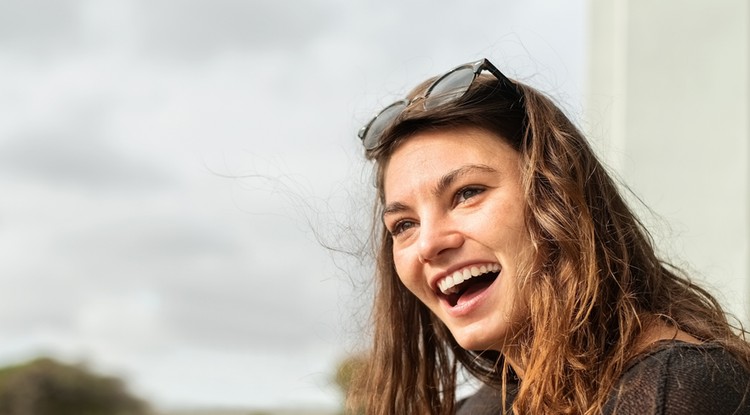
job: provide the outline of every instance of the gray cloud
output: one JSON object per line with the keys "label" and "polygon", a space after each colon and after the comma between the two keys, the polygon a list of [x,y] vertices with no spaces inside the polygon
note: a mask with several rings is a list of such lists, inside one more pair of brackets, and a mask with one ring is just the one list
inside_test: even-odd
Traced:
{"label": "gray cloud", "polygon": [[24,177],[42,181],[54,185],[74,185],[98,191],[132,189],[144,190],[155,187],[161,187],[171,179],[167,174],[144,160],[130,159],[113,152],[101,142],[85,137],[64,134],[48,134],[24,135],[0,145],[0,170],[17,178]]}
{"label": "gray cloud", "polygon": [[[246,275],[218,275],[214,278],[208,276],[198,285],[191,286],[184,284],[175,287],[165,305],[165,311],[170,328],[185,343],[204,346],[216,350],[263,350],[279,352],[286,351],[291,352],[297,348],[318,342],[324,337],[329,339],[338,327],[330,325],[332,315],[326,315],[326,308],[335,302],[335,281],[314,289],[306,289],[300,285],[299,276],[287,267],[281,272],[250,272]],[[334,295],[326,295],[326,288],[332,291]]]}
{"label": "gray cloud", "polygon": [[7,51],[42,58],[52,56],[64,56],[73,52],[101,46],[101,39],[118,42],[121,46],[132,45],[152,59],[204,60],[225,52],[297,50],[328,29],[338,20],[341,8],[330,2],[292,2],[265,0],[185,0],[178,2],[166,0],[135,0],[130,2],[101,4],[79,0],[31,0],[27,1],[9,0],[0,3],[0,45]]}
{"label": "gray cloud", "polygon": [[0,2],[0,46],[6,51],[38,56],[69,50],[82,39],[81,26],[80,1],[74,0],[49,1],[43,0],[7,0]]}
{"label": "gray cloud", "polygon": [[[114,262],[140,264],[145,271],[154,263],[170,263],[205,257],[217,258],[223,260],[240,254],[242,241],[238,240],[236,232],[226,229],[219,223],[209,226],[207,219],[188,213],[163,215],[135,210],[129,215],[115,213],[100,223],[94,222],[85,228],[69,229],[58,234],[51,242],[50,249],[64,256],[70,257],[83,253],[106,263]],[[179,200],[173,200],[175,205],[180,204]]]}
{"label": "gray cloud", "polygon": [[[339,287],[340,280],[325,271],[326,257],[319,254],[324,250],[315,241],[299,237],[300,229],[285,216],[253,217],[246,230],[238,232],[228,220],[214,220],[211,226],[205,225],[211,221],[193,211],[164,216],[135,211],[130,213],[106,212],[97,219],[92,218],[83,226],[66,227],[36,249],[45,262],[5,275],[13,280],[18,292],[3,299],[0,328],[17,334],[29,327],[54,327],[59,330],[77,332],[86,304],[99,298],[128,298],[146,291],[157,300],[158,306],[153,312],[172,341],[215,350],[242,350],[291,351],[336,335]],[[249,242],[241,237],[248,234]]]}
{"label": "gray cloud", "polygon": [[104,127],[103,119],[107,117],[106,110],[86,106],[77,111],[61,125],[49,124],[40,124],[28,126],[26,131],[17,132],[0,143],[0,172],[15,178],[33,179],[52,186],[71,185],[98,191],[107,190],[148,190],[176,184],[174,177],[164,169],[149,160],[126,154],[111,145],[111,132]]}
{"label": "gray cloud", "polygon": [[250,1],[238,0],[188,0],[179,2],[142,0],[135,14],[140,46],[152,57],[167,57],[187,59],[204,59],[219,53],[237,50],[243,52],[293,50],[308,42],[334,22],[336,17],[336,9],[322,2],[257,0]]}
{"label": "gray cloud", "polygon": [[70,280],[57,272],[48,263],[26,264],[26,269],[20,273],[6,270],[0,295],[0,331],[4,336],[17,337],[28,336],[32,330],[55,328],[70,329],[74,324],[74,314],[69,310],[74,310],[80,299],[76,292],[75,286],[70,284]]}

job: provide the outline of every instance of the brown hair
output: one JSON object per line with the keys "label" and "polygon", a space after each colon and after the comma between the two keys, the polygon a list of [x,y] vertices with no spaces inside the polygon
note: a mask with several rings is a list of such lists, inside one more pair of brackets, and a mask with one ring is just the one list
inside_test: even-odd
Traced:
{"label": "brown hair", "polygon": [[[391,237],[379,221],[383,198],[383,169],[395,148],[413,134],[427,130],[470,126],[482,128],[504,139],[520,154],[527,230],[535,251],[519,279],[519,291],[529,311],[522,335],[518,335],[525,374],[512,408],[515,413],[554,414],[599,414],[606,398],[634,354],[639,337],[649,325],[660,320],[703,341],[721,344],[745,366],[750,368],[750,346],[744,340],[744,331],[731,326],[718,302],[705,290],[695,285],[682,272],[657,258],[650,235],[623,200],[615,183],[597,158],[583,135],[551,100],[530,87],[517,83],[516,93],[489,76],[480,76],[461,100],[426,111],[417,103],[406,109],[383,134],[379,146],[367,152],[367,157],[376,161],[379,202],[376,208],[376,289],[373,313],[373,342],[366,368],[350,394],[349,406],[367,414],[454,414],[457,372],[460,365],[485,382],[505,389],[512,372],[499,352],[462,350],[443,323],[402,284],[394,268]],[[422,94],[429,80],[412,91],[412,97]]]}

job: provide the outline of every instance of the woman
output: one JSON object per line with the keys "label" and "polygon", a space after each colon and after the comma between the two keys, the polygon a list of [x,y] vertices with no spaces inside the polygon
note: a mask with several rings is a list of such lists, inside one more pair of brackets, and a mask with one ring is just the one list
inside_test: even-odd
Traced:
{"label": "woman", "polygon": [[[367,157],[376,163],[378,197],[377,272],[372,351],[349,400],[351,407],[367,414],[643,414],[750,414],[750,349],[742,331],[732,328],[716,299],[656,256],[649,235],[624,202],[615,185],[580,132],[550,100],[532,88],[507,78],[486,59],[462,66],[418,86],[407,98],[384,109],[360,131]],[[457,372],[463,367],[485,384],[476,395],[456,403]]]}

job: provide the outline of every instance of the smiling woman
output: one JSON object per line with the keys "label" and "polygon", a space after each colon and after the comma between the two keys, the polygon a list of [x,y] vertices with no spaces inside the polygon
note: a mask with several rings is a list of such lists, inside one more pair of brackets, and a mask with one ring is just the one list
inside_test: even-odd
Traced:
{"label": "smiling woman", "polygon": [[[741,329],[734,328],[715,299],[678,270],[658,258],[648,234],[620,196],[616,186],[579,131],[550,100],[532,88],[508,79],[486,59],[462,66],[418,86],[408,97],[386,108],[360,131],[367,157],[375,162],[382,228],[378,233],[377,269],[373,343],[368,365],[350,393],[350,408],[369,414],[676,414],[750,414],[750,348]],[[484,383],[474,396],[456,402],[457,373],[463,367]]]}

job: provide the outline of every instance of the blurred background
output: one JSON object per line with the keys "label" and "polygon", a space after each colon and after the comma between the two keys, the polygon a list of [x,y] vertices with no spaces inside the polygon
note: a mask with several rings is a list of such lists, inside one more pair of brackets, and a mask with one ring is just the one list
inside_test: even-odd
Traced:
{"label": "blurred background", "polygon": [[404,95],[417,81],[485,56],[507,74],[548,92],[584,130],[609,166],[651,209],[641,209],[664,253],[710,287],[740,320],[747,322],[750,271],[749,72],[750,6],[743,0],[610,0],[450,1],[92,0],[4,0],[0,5],[0,362],[0,387],[10,384],[2,376],[33,368],[38,373],[82,370],[115,378],[109,397],[130,393],[136,402],[146,402],[156,413],[279,411],[337,413],[341,400],[336,368],[363,342],[368,303],[369,258],[365,248],[372,195],[371,167],[364,162],[356,131],[375,111]]}

